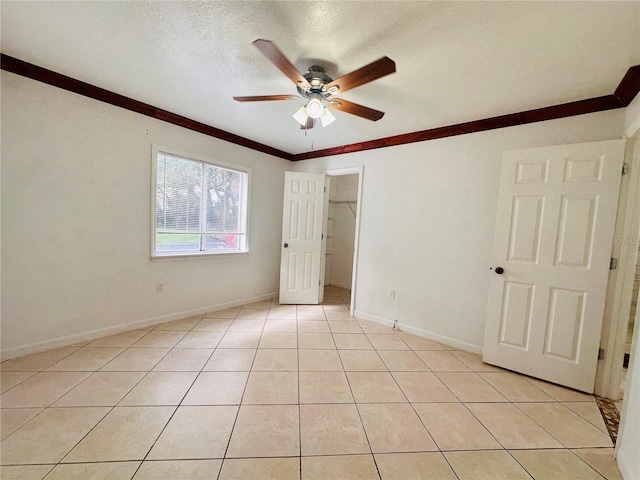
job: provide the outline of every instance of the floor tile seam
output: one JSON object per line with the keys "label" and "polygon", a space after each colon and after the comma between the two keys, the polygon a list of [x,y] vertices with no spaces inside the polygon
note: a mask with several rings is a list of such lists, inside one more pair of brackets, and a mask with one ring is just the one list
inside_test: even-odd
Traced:
{"label": "floor tile seam", "polygon": [[[467,404],[483,403],[481,404],[510,404],[532,421],[540,428],[549,435],[555,440],[563,447],[560,448],[568,448],[553,435],[544,428],[539,424],[532,418],[518,407],[516,403],[510,400],[499,392],[507,401],[495,402],[480,402],[476,401],[462,402],[469,411]],[[552,402],[517,402],[520,403],[554,403]],[[484,427],[484,423],[472,412],[471,412],[478,420]],[[554,448],[552,447],[545,447],[548,448]],[[561,403],[556,401],[555,403]]]}
{"label": "floor tile seam", "polygon": [[[431,371],[432,374],[437,378],[439,382],[443,384],[446,389],[457,399],[459,403],[463,403],[459,396],[442,380],[438,374],[439,373],[447,373],[445,372],[441,372]],[[418,403],[420,402],[415,402]]]}
{"label": "floor tile seam", "polygon": [[[511,373],[515,373],[518,377],[527,381],[527,383],[543,394],[549,397],[551,400],[540,401],[539,403],[556,401],[554,402],[560,402],[560,401],[537,386],[533,382],[529,381],[529,377],[527,375],[523,375],[505,369],[504,371],[500,372],[475,372],[488,383],[489,383],[485,378],[478,374],[482,373],[492,375],[490,374]],[[506,395],[501,392],[495,387],[501,395],[502,394],[506,399]]]}
{"label": "floor tile seam", "polygon": [[[127,347],[95,347],[83,346],[68,356],[63,359],[61,359],[48,367],[39,373],[56,372],[66,372],[85,371],[89,371],[94,372],[98,371],[119,356],[127,350]],[[94,370],[49,370],[53,367],[65,359],[74,354],[77,353],[86,348],[99,349],[121,349],[121,351],[113,357],[111,358]]]}
{"label": "floor tile seam", "polygon": [[[220,344],[225,336],[229,331],[231,324],[231,322],[223,332],[222,335],[213,348],[210,354],[207,358],[202,367],[198,372],[196,379],[189,388],[187,394],[197,379],[204,370],[204,369],[211,359],[213,355],[218,349],[219,344]],[[186,396],[186,393],[181,401],[182,402]],[[171,350],[177,347],[174,346]]]}
{"label": "floor tile seam", "polygon": [[57,466],[58,465],[77,465],[92,464],[115,463],[128,463],[141,462],[144,460],[135,459],[123,460],[117,459],[119,460],[106,460],[84,461],[81,462],[77,461],[52,464],[44,463],[46,464],[18,464],[21,466],[49,465]]}
{"label": "floor tile seam", "polygon": [[[420,423],[423,427],[429,436],[435,447],[440,451],[441,451],[439,446],[435,440],[435,439],[425,424],[421,417],[418,413],[413,404],[408,397],[399,384],[397,380],[389,370],[389,373],[397,387],[405,398],[411,409],[418,419]],[[392,403],[394,402],[389,402]]]}
{"label": "floor tile seam", "polygon": [[[205,318],[206,314],[206,313],[203,314],[190,316],[174,320],[170,320],[166,322],[159,323],[153,330],[154,331],[159,329],[157,328],[167,323],[171,323],[180,321],[185,320],[189,318],[192,318],[199,317],[195,324],[193,326],[186,330],[177,330],[179,331],[183,331],[187,332],[184,334],[191,332],[196,325]],[[177,331],[175,330],[167,330],[170,331]]]}
{"label": "floor tile seam", "polygon": [[439,451],[440,455],[445,461],[456,478],[456,479],[460,480],[460,477],[453,467],[453,466],[450,461],[446,456],[443,451]]}
{"label": "floor tile seam", "polygon": [[[237,408],[236,414],[234,419],[223,455],[223,459],[227,457],[228,450],[236,427],[239,414],[243,404],[244,398],[249,381],[250,373],[253,369],[257,355],[257,349],[256,347],[250,368],[250,372],[248,373],[244,388],[240,399],[240,403]],[[218,480],[222,470],[222,464],[217,476]]]}
{"label": "floor tile seam", "polygon": [[[533,422],[540,428],[555,440],[566,449],[572,448],[567,446],[554,435],[550,432],[537,421],[527,413],[519,407],[519,404],[524,403],[539,403],[537,402],[510,402],[517,410],[523,414]],[[577,416],[576,414],[566,407],[562,406],[569,412]],[[561,402],[556,402],[561,405]]]}
{"label": "floor tile seam", "polygon": [[[571,453],[580,463],[585,465],[603,479],[606,480],[606,477],[599,472],[592,466],[577,455],[573,452],[572,452],[570,448],[565,448],[561,449],[552,449],[558,451],[566,451]],[[506,450],[512,458],[535,480],[534,474],[513,455],[512,450],[516,449]],[[548,449],[534,449],[537,450],[550,450]]]}
{"label": "floor tile seam", "polygon": [[[20,425],[12,431],[5,437],[2,439],[0,443],[5,441],[6,440],[10,437],[37,417],[39,416],[46,411],[49,407],[24,407],[27,408],[41,408],[41,411],[39,412],[33,417],[29,419]],[[12,410],[10,409],[6,409],[2,408],[1,410]],[[57,407],[51,407],[54,408],[59,408]]]}
{"label": "floor tile seam", "polygon": [[[48,368],[71,355],[87,345],[81,345],[83,346],[74,347],[70,346],[66,347],[58,347],[61,348],[74,348],[74,350],[63,357],[49,364],[45,367],[41,369],[32,371],[38,373],[45,372],[47,368]],[[15,357],[16,360],[25,356],[38,354],[56,349],[46,349],[41,351],[32,353],[27,355],[23,355],[22,357]],[[0,373],[4,372],[6,373],[13,372],[11,371],[5,371],[1,369],[1,364],[15,359],[8,359],[0,363]],[[12,371],[14,372],[19,372],[21,371]]]}
{"label": "floor tile seam", "polygon": [[[174,344],[173,346],[165,347],[147,347],[150,348],[169,348],[170,350],[174,348],[175,348],[175,346],[183,340],[189,332],[193,330],[194,329],[187,331],[180,331],[184,333],[183,334]],[[139,348],[146,348],[144,347],[136,347]],[[143,339],[138,340],[139,341]]]}
{"label": "floor tile seam", "polygon": [[615,450],[615,447],[610,447],[612,446],[606,447],[601,446],[595,447],[587,447],[581,446],[583,447],[569,447],[568,449],[573,450],[571,451],[578,450],[607,450],[607,449],[611,450]]}
{"label": "floor tile seam", "polygon": [[[51,373],[83,373],[90,372],[91,374],[72,387],[48,405],[44,406],[40,406],[32,407],[28,406],[10,407],[1,407],[0,410],[9,409],[39,408],[45,409],[50,407],[56,402],[76,388],[94,375],[97,371],[75,371],[73,372],[48,372]],[[28,378],[32,378],[39,373],[44,373],[42,372],[38,372]],[[2,394],[3,395],[15,387],[11,388]],[[25,422],[24,425],[29,422]]]}
{"label": "floor tile seam", "polygon": [[[97,407],[115,407],[142,381],[151,371],[146,371],[142,377],[117,400],[114,405],[71,405],[66,407],[78,408]],[[77,385],[67,392],[65,394],[50,405],[49,408],[64,408],[64,406],[54,406],[55,403],[60,400],[65,396],[70,393],[96,374],[99,373],[138,373],[144,371],[134,372],[129,371],[125,372],[106,372],[96,371]]]}
{"label": "floor tile seam", "polygon": [[1,465],[0,468],[7,467],[19,466],[17,467],[26,466],[26,467],[33,466],[45,466],[50,467],[49,469],[42,478],[42,480],[45,480],[46,478],[58,464],[20,464],[18,465]]}
{"label": "floor tile seam", "polygon": [[[492,389],[500,396],[510,403],[514,403],[505,395],[499,390],[482,377],[478,372],[472,370],[472,373],[476,375],[480,380],[486,384]],[[498,402],[501,403],[505,403],[503,402]]]}
{"label": "floor tile seam", "polygon": [[[159,363],[176,347],[146,347],[149,348],[166,348],[167,352],[163,356],[147,370],[125,370],[128,371],[145,371],[149,372],[153,370]],[[107,362],[96,370],[95,372],[103,371],[101,372],[114,371],[112,370],[101,370],[125,352],[132,347],[128,347]],[[140,348],[142,347],[137,347]]]}
{"label": "floor tile seam", "polygon": [[[210,372],[203,372],[202,370],[197,373],[195,377],[178,403],[176,407],[187,406],[213,406],[215,405],[197,404],[199,405],[185,404],[183,403],[193,387],[198,379],[202,373],[212,373]],[[220,405],[227,405],[225,404],[217,404]],[[212,372],[215,373],[220,373],[218,372]],[[245,373],[244,371],[240,373]],[[247,377],[248,380],[248,374]],[[205,364],[206,366],[206,361]],[[227,372],[222,372],[225,373]]]}
{"label": "floor tile seam", "polygon": [[[193,381],[182,397],[182,398],[177,406],[173,407],[174,409],[168,420],[163,427],[158,435],[153,442],[151,446],[147,451],[143,458],[143,462],[147,459],[149,454],[156,444],[157,442],[169,425],[180,407],[182,406],[182,403],[203,371],[204,368],[217,348],[214,347],[204,363],[201,369],[197,370],[197,374]],[[163,358],[176,348],[175,346],[171,348]],[[196,324],[204,318],[204,313]],[[157,366],[159,362],[151,368],[153,369]],[[220,339],[216,345],[216,346],[220,343]],[[193,326],[192,328],[189,332],[193,330]],[[186,336],[188,332],[184,334]],[[139,465],[138,469],[141,467]],[[135,474],[137,473],[137,469]]]}
{"label": "floor tile seam", "polygon": [[[510,403],[508,402],[463,402],[435,372],[433,373],[436,377],[458,401],[457,403],[462,404],[466,409],[480,424],[491,437],[495,439],[498,444],[504,449],[506,449],[502,443],[495,437],[484,424],[469,408],[465,403]],[[428,403],[456,403],[454,402],[425,402]],[[417,403],[425,403],[423,402],[414,402]]]}
{"label": "floor tile seam", "polygon": [[530,476],[532,480],[535,480],[535,477],[532,472],[529,471],[513,454],[508,450],[506,450],[507,454],[527,473]]}
{"label": "floor tile seam", "polygon": [[[59,396],[55,398],[52,402],[47,405],[41,406],[26,406],[14,407],[11,409],[20,408],[42,408],[46,409],[51,407],[55,403],[72,390],[89,378],[98,371],[74,371],[72,372],[48,372],[51,373],[91,373],[89,375]],[[46,373],[44,372],[38,372],[41,373]],[[14,431],[12,434],[16,432]]]}
{"label": "floor tile seam", "polygon": [[[606,477],[598,471],[590,464],[576,454],[573,450],[587,449],[600,448],[614,448],[612,447],[583,447],[574,449],[570,448],[556,449],[552,449],[555,451],[567,451],[574,455],[575,457],[590,468],[599,475],[606,480]],[[510,451],[523,450],[521,449],[511,449]],[[538,450],[550,450],[548,449],[535,449]]]}
{"label": "floor tile seam", "polygon": [[[460,361],[470,369],[475,372],[477,372],[477,370],[475,369],[470,365],[462,358],[460,356],[456,355],[455,350],[452,354]],[[482,358],[481,356],[481,360],[482,362]]]}
{"label": "floor tile seam", "polygon": [[595,401],[597,409],[598,407],[598,412],[604,424],[604,430],[583,415],[578,412],[574,411],[565,404],[570,403],[592,403],[590,402],[560,402],[559,403],[566,407],[581,418],[599,430],[606,434],[610,436],[610,433],[607,428],[607,420],[603,417],[602,412],[598,403]]}
{"label": "floor tile seam", "polygon": [[[115,405],[111,407],[105,407],[109,409],[76,443],[64,454],[62,456],[56,463],[56,465],[62,463],[67,456],[96,428],[116,407]],[[98,408],[105,408],[103,407],[95,407]],[[78,408],[77,406],[73,408]]]}
{"label": "floor tile seam", "polygon": [[42,371],[25,372],[11,371],[0,371],[0,376],[4,373],[30,373],[32,374],[28,377],[24,379],[17,384],[9,388],[5,391],[0,394],[0,397],[6,393],[7,393],[36,375],[42,372]]}
{"label": "floor tile seam", "polygon": [[[365,334],[365,337],[371,348],[353,348],[350,350],[371,350],[371,349],[375,350],[374,346]],[[348,335],[346,334],[342,334],[338,333],[338,334],[334,334],[331,330],[330,326],[329,326],[333,341],[335,346],[336,346],[336,350],[341,350],[337,345],[335,335]]]}
{"label": "floor tile seam", "polygon": [[[429,365],[427,365],[425,361],[412,349],[408,350],[415,355],[421,363],[425,366],[427,370],[391,370],[391,369],[386,363],[383,358],[382,360],[385,365],[390,372],[425,372],[423,371],[429,372],[433,372],[433,371]],[[395,351],[402,352],[409,352],[406,350],[397,350]],[[382,350],[385,351],[390,351],[388,350]]]}
{"label": "floor tile seam", "polygon": [[[463,402],[459,402],[472,416],[493,439],[500,445],[502,449],[506,450],[507,449],[503,444],[489,429],[477,416],[468,406],[468,405]],[[478,403],[476,402],[467,402],[470,403]]]}
{"label": "floor tile seam", "polygon": [[253,460],[270,459],[301,459],[301,456],[292,454],[290,455],[282,454],[284,455],[272,456],[274,455],[266,456],[226,456],[222,459],[223,461],[228,460],[242,460],[249,459]]}
{"label": "floor tile seam", "polygon": [[[343,369],[343,373],[345,376],[349,390],[354,401],[354,405],[363,431],[369,448],[370,454],[373,455],[373,451],[369,437],[369,435],[365,427],[360,410],[356,401],[352,386],[348,376],[346,370],[344,370],[344,366],[342,358],[338,352],[338,358],[341,364]],[[378,472],[379,477],[380,475],[376,462],[376,469]]]}
{"label": "floor tile seam", "polygon": [[[180,406],[171,407],[173,411],[161,430],[144,455],[141,462],[147,461],[148,456],[155,446],[159,439],[165,431],[177,412]],[[136,472],[137,474],[137,469]]]}
{"label": "floor tile seam", "polygon": [[[620,412],[615,406],[611,400],[601,397],[594,396],[595,403],[605,428],[605,430],[603,430],[578,412],[573,412],[574,413],[605,434],[610,438],[614,448],[615,448],[619,431],[620,416]],[[606,414],[606,405],[610,404],[618,418],[609,418]],[[569,403],[592,403],[590,402],[558,402],[567,408],[572,411],[566,404]]]}

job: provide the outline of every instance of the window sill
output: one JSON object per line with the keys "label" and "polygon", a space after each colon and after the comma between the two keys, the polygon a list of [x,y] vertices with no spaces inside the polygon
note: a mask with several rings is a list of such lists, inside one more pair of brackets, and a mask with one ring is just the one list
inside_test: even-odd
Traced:
{"label": "window sill", "polygon": [[249,255],[249,251],[245,251],[243,252],[216,252],[196,253],[174,254],[158,256],[151,256],[150,259],[153,262],[160,262],[182,260],[205,259],[219,258],[240,257]]}

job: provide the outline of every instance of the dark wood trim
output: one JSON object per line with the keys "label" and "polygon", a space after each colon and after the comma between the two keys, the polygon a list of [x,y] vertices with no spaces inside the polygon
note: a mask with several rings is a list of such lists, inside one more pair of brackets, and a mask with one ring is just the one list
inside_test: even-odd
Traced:
{"label": "dark wood trim", "polygon": [[619,85],[615,91],[614,94],[622,103],[624,107],[628,106],[638,93],[640,90],[640,65],[638,65],[633,67],[629,68]]}
{"label": "dark wood trim", "polygon": [[4,70],[100,101],[198,132],[210,136],[264,153],[288,160],[293,160],[293,155],[288,153],[225,131],[130,98],[35,65],[4,54],[0,54],[0,68]]}
{"label": "dark wood trim", "polygon": [[584,114],[619,108],[624,106],[618,98],[613,95],[608,95],[564,104],[468,122],[404,134],[363,142],[346,145],[294,155],[294,161],[337,155],[431,140],[508,127]]}
{"label": "dark wood trim", "polygon": [[254,150],[292,161],[296,161],[394,146],[520,125],[627,107],[640,91],[640,65],[629,68],[614,93],[609,95],[531,110],[420,131],[298,154],[291,154],[231,133],[141,102],[29,63],[4,54],[0,54],[1,69],[135,112]]}

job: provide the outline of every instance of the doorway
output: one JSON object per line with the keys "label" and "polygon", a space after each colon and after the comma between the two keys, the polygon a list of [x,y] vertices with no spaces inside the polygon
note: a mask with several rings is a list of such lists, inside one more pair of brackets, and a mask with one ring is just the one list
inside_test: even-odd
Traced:
{"label": "doorway", "polygon": [[625,161],[627,174],[623,178],[616,230],[614,237],[608,240],[613,243],[612,257],[617,259],[617,268],[611,271],[611,278],[607,301],[608,305],[600,348],[604,351],[603,358],[599,363],[595,394],[614,401],[619,409],[626,389],[626,366],[634,353],[631,344],[637,319],[637,309],[633,304],[637,305],[640,280],[640,205],[640,130],[628,141]]}
{"label": "doorway", "polygon": [[329,198],[327,213],[327,236],[325,260],[325,288],[337,292],[350,306],[350,311],[353,315],[355,307],[356,272],[360,206],[362,174],[362,167],[358,168],[335,170],[325,172],[330,177]]}

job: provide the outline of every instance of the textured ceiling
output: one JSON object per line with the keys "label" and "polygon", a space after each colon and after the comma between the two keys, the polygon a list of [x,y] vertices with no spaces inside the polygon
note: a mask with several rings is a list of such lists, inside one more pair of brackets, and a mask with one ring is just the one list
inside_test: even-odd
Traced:
{"label": "textured ceiling", "polygon": [[[640,2],[271,2],[1,2],[1,49],[3,53],[294,154],[599,96],[612,93],[630,66],[640,64]],[[334,79],[386,55],[396,61],[396,73],[339,95],[345,99],[386,112],[384,119],[373,122],[336,111],[337,121],[327,127],[303,132],[291,116],[305,101],[235,103],[233,95],[295,94],[295,86],[250,43],[257,38],[272,39],[303,74],[312,63],[323,66]]]}

